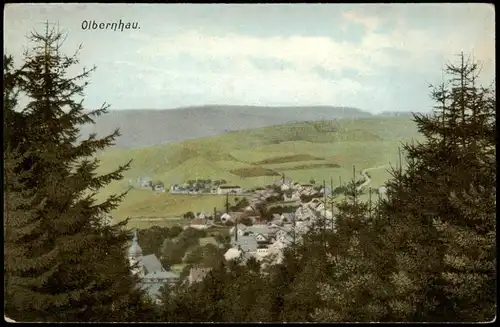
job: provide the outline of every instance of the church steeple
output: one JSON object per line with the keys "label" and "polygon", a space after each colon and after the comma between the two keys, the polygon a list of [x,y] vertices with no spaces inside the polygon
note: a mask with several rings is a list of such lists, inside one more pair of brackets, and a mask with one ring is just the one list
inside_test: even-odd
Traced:
{"label": "church steeple", "polygon": [[134,236],[132,242],[132,244],[129,249],[128,253],[130,258],[136,258],[141,257],[143,253],[141,248],[138,243],[137,230],[134,230]]}
{"label": "church steeple", "polygon": [[137,234],[137,230],[135,228],[134,233],[133,241],[136,245],[138,240]]}
{"label": "church steeple", "polygon": [[143,253],[141,248],[138,243],[137,230],[134,230],[134,236],[132,241],[132,245],[130,247],[128,251],[128,256],[129,262],[131,267],[134,267],[132,271],[133,274],[139,274],[141,277],[142,273],[141,261]]}

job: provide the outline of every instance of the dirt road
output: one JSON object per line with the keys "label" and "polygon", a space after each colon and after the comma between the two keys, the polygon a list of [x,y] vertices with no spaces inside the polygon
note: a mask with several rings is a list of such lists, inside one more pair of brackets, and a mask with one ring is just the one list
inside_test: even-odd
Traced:
{"label": "dirt road", "polygon": [[363,188],[369,185],[371,181],[370,177],[365,173],[372,170],[387,168],[387,165],[383,165],[383,166],[374,167],[362,170],[360,173],[363,177],[365,180],[362,184],[357,187],[356,190],[359,191]]}

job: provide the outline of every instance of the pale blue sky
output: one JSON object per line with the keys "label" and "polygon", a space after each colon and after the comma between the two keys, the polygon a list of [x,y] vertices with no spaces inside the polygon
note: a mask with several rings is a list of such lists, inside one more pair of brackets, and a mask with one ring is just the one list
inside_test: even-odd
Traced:
{"label": "pale blue sky", "polygon": [[[64,49],[70,54],[82,43],[81,64],[89,67],[95,64],[97,68],[86,91],[85,107],[94,107],[106,102],[112,105],[111,109],[173,108],[183,106],[211,104],[256,105],[332,105],[353,106],[374,113],[386,110],[405,111],[428,111],[433,104],[429,98],[428,84],[441,82],[441,67],[449,60],[457,60],[455,55],[463,51],[483,61],[482,83],[489,84],[493,81],[495,61],[494,6],[486,4],[380,4],[372,5],[352,4],[249,4],[243,5],[199,4],[8,4],[4,12],[4,50],[19,60],[27,42],[24,37],[31,29],[41,29],[45,20],[58,23],[68,34]],[[121,19],[125,22],[139,22],[140,29],[135,31],[81,30],[83,20],[114,23]]]}

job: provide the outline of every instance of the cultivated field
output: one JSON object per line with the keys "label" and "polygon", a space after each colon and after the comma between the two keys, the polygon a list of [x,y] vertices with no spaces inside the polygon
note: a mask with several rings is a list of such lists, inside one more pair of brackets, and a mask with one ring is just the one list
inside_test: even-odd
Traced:
{"label": "cultivated field", "polygon": [[[144,176],[164,182],[167,189],[173,184],[179,184],[191,179],[224,179],[230,184],[235,184],[247,188],[269,185],[282,174],[300,182],[306,183],[313,179],[319,183],[326,179],[328,186],[333,178],[334,187],[353,178],[353,164],[358,172],[368,168],[386,166],[369,171],[373,181],[370,186],[375,187],[380,185],[389,178],[388,168],[398,163],[398,146],[403,142],[420,139],[415,123],[408,118],[387,118],[375,117],[371,118],[298,123],[233,132],[228,134],[138,149],[118,150],[111,150],[100,156],[101,162],[100,173],[106,173],[132,159],[131,169],[125,173],[122,181],[111,184],[98,195],[100,199],[110,194],[122,192],[128,188],[130,182],[134,183],[139,177]],[[155,193],[149,190],[133,189],[113,214],[117,218],[150,216],[167,217],[178,217],[188,211],[198,211],[211,212],[214,208],[223,209],[225,197],[212,195],[177,195],[165,193]]]}

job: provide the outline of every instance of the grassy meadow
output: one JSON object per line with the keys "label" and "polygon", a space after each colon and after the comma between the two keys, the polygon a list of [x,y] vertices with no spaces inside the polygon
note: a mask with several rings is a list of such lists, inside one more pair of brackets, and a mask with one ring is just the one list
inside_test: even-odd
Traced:
{"label": "grassy meadow", "polygon": [[[111,149],[99,155],[100,163],[99,173],[107,173],[132,159],[131,169],[124,173],[123,180],[109,184],[98,196],[98,201],[111,194],[123,192],[140,177],[145,176],[162,181],[167,189],[173,184],[180,184],[192,179],[224,179],[230,184],[234,184],[249,188],[270,184],[282,174],[295,180],[305,183],[313,179],[320,183],[325,179],[329,185],[332,178],[334,186],[353,178],[353,165],[357,171],[371,168],[372,182],[370,186],[376,187],[384,183],[390,176],[387,170],[398,162],[398,146],[402,143],[421,138],[412,119],[399,117],[389,118],[374,117],[362,119],[346,119],[331,121],[293,123],[277,126],[240,131],[209,137],[137,149]],[[124,201],[112,214],[119,220],[128,217],[173,217],[180,216],[188,211],[200,211],[211,212],[214,207],[223,208],[225,197],[213,195],[178,195],[166,193],[157,193],[147,190],[133,189],[127,195]]]}

